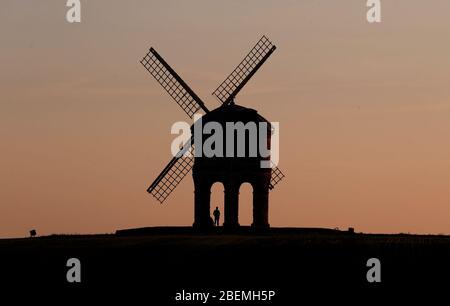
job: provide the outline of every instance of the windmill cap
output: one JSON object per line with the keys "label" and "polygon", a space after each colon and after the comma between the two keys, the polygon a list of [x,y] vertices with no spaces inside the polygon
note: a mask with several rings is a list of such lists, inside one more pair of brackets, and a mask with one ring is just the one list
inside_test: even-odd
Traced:
{"label": "windmill cap", "polygon": [[[219,123],[232,122],[242,122],[246,123],[251,122],[260,123],[258,122],[263,122],[267,123],[268,128],[270,131],[271,127],[271,123],[258,113],[255,109],[245,107],[235,104],[229,104],[231,105],[222,106],[217,108],[202,116],[202,124],[215,121]],[[193,129],[194,125],[190,128]]]}

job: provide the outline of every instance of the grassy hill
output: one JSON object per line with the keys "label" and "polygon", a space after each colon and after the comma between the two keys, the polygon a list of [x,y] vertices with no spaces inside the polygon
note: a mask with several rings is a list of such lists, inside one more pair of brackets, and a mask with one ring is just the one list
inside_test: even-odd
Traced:
{"label": "grassy hill", "polygon": [[[119,231],[114,235],[56,235],[44,237],[0,240],[2,288],[12,288],[54,290],[69,294],[75,292],[80,295],[87,293],[99,295],[107,293],[108,297],[122,296],[145,297],[150,305],[160,305],[174,303],[176,294],[182,291],[193,292],[207,291],[219,295],[221,290],[273,290],[276,294],[270,304],[296,301],[300,297],[313,296],[317,299],[336,297],[322,292],[340,292],[339,296],[353,296],[357,293],[381,296],[387,293],[400,295],[414,288],[437,288],[450,285],[450,236],[408,235],[404,234],[392,235],[361,234],[327,229],[274,228],[264,233],[254,233],[248,227],[234,233],[227,233],[219,229],[212,233],[196,233],[190,228],[147,228],[142,229]],[[73,256],[81,261],[82,282],[78,284],[66,282],[67,260]],[[366,265],[369,258],[378,258],[381,263],[381,283],[369,283],[365,275],[369,269]],[[215,301],[230,305],[231,301]]]}

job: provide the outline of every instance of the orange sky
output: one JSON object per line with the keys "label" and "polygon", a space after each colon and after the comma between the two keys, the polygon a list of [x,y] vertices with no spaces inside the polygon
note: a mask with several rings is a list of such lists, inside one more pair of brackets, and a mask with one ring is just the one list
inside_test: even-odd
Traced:
{"label": "orange sky", "polygon": [[[3,1],[0,16],[0,138],[0,237],[26,237],[30,228],[36,228],[39,234],[112,232],[121,228],[161,225],[191,225],[193,217],[193,178],[187,177],[162,207],[144,191],[170,159],[171,123],[189,119],[138,63],[150,46],[154,46],[206,103],[210,109],[220,105],[210,94],[237,64],[263,33],[279,48],[238,96],[237,103],[257,109],[267,119],[280,122],[280,167],[288,177],[270,194],[270,222],[272,226],[355,227],[358,232],[388,232],[450,233],[450,39],[450,2],[446,0],[407,0],[383,1],[382,24],[368,24],[365,19],[366,8],[363,0],[331,1],[322,0],[288,1],[82,1],[82,24],[68,24],[65,20],[65,1]],[[241,191],[241,224],[251,224],[251,187],[245,185]],[[213,186],[213,205],[222,201],[221,186]]]}

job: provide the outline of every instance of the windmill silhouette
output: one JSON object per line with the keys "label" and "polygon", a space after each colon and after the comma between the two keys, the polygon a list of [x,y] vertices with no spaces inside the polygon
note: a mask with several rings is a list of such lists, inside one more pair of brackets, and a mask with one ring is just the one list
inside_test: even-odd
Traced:
{"label": "windmill silhouette", "polygon": [[[194,228],[207,229],[214,225],[210,216],[210,188],[216,182],[222,182],[225,188],[224,205],[225,213],[224,227],[233,229],[239,227],[238,216],[238,202],[240,185],[246,181],[253,186],[253,227],[259,229],[269,228],[268,212],[269,191],[283,179],[284,175],[278,167],[260,168],[260,162],[264,160],[270,160],[270,156],[249,156],[249,140],[247,136],[245,155],[240,157],[216,157],[194,156],[194,124],[191,128],[192,138],[184,144],[177,155],[173,157],[147,190],[162,204],[192,168],[195,188],[194,219]],[[269,132],[264,140],[269,149],[270,145],[272,127],[268,121],[258,114],[256,110],[236,105],[234,99],[239,92],[275,50],[276,46],[269,41],[267,37],[263,36],[225,80],[218,87],[212,94],[223,104],[210,112],[205,104],[195,93],[152,47],[140,62],[184,111],[190,117],[201,110],[206,114],[201,118],[203,125],[213,121],[218,123],[224,128],[228,122],[257,123],[266,122]],[[259,130],[257,144],[262,134]],[[236,150],[236,142],[233,149]]]}

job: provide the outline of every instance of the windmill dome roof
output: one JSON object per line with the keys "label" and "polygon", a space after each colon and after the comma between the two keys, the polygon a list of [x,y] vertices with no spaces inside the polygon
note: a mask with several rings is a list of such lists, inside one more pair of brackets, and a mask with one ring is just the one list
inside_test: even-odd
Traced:
{"label": "windmill dome roof", "polygon": [[203,123],[212,121],[223,122],[235,122],[239,121],[246,122],[265,122],[270,123],[265,118],[258,114],[256,110],[232,103],[228,105],[219,107],[211,111],[203,116],[202,119]]}

